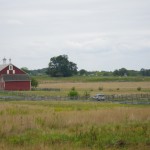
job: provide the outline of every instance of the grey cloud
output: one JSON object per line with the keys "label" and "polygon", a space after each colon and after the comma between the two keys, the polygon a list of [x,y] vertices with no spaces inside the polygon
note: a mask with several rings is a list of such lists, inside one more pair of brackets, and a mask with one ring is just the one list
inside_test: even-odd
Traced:
{"label": "grey cloud", "polygon": [[[35,68],[46,67],[48,62],[51,57],[61,54],[68,54],[71,60],[78,63],[79,68],[84,68],[90,70],[103,68],[103,70],[118,68],[124,65],[124,67],[130,67],[133,63],[133,68],[149,67],[148,60],[150,56],[149,50],[150,48],[150,10],[149,8],[150,4],[150,0],[128,0],[124,1],[118,0],[54,0],[4,0],[0,0],[0,49],[1,55],[12,57],[13,60],[22,67],[22,66],[26,66],[30,68]],[[39,59],[41,60],[39,66],[34,64],[39,63]],[[138,64],[131,61],[139,61]],[[123,61],[128,58],[128,61]]]}

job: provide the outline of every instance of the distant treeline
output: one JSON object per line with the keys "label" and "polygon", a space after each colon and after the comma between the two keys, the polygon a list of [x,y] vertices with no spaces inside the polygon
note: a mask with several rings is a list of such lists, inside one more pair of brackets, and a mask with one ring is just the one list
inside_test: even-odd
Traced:
{"label": "distant treeline", "polygon": [[[140,71],[132,70],[128,70],[125,68],[120,68],[122,69],[117,69],[113,71],[88,71],[84,69],[79,70],[77,73],[77,75],[82,76],[150,76],[150,69],[143,69],[143,67]],[[32,75],[46,75],[47,73],[47,69],[49,68],[42,68],[44,69],[30,70],[23,70]]]}
{"label": "distant treeline", "polygon": [[75,75],[82,76],[150,76],[150,69],[146,69],[142,68],[140,71],[130,70],[125,69],[127,68],[122,68],[117,70],[111,71],[88,71],[84,69],[78,70],[77,64],[76,64],[73,62],[69,61],[68,56],[66,55],[60,55],[51,58],[47,68],[40,69],[34,70],[28,70],[28,68],[24,67],[21,69],[23,70],[29,74],[32,75],[46,75],[46,74],[52,77],[70,77]]}
{"label": "distant treeline", "polygon": [[125,68],[120,68],[122,69],[117,69],[113,71],[95,71],[93,72],[87,71],[83,69],[79,71],[78,72],[79,75],[89,75],[104,76],[150,76],[150,69],[143,69],[143,68],[139,71],[132,70],[128,70]]}

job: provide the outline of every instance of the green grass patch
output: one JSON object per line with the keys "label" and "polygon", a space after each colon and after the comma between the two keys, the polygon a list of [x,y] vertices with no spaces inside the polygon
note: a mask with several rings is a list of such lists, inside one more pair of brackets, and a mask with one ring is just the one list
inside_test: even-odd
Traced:
{"label": "green grass patch", "polygon": [[[148,149],[150,142],[150,130],[149,109],[150,105],[133,105],[127,105],[108,103],[91,102],[73,101],[10,101],[4,102],[0,102],[0,136],[1,140],[0,142],[0,146],[3,146],[3,149],[32,149],[38,145],[44,145],[44,147],[40,150],[45,149],[45,146],[49,149],[69,149],[70,146],[73,149],[91,149],[95,150],[102,149],[111,149],[109,150],[118,149]],[[5,148],[8,146],[10,148]]]}
{"label": "green grass patch", "polygon": [[140,145],[147,146],[150,142],[150,125],[149,127],[150,122],[129,122],[131,123],[119,124],[112,124],[100,126],[88,126],[84,125],[84,126],[75,127],[75,129],[73,132],[59,133],[55,132],[57,131],[49,131],[45,132],[41,130],[32,130],[26,131],[23,133],[5,137],[5,142],[12,145],[17,146],[19,145],[24,146],[35,145],[39,143],[42,143],[46,145],[51,145],[67,143],[72,145],[73,146],[78,145],[78,147],[85,147],[93,149],[97,149],[116,148],[123,148],[127,149],[131,147],[131,146]]}
{"label": "green grass patch", "polygon": [[136,77],[120,77],[112,76],[108,77],[98,76],[81,76],[65,77],[57,77],[41,76],[34,76],[34,78],[36,78],[40,83],[44,82],[42,83],[49,82],[101,82],[105,81],[103,82],[112,81],[127,82],[144,81],[150,81],[150,77],[134,76]]}
{"label": "green grass patch", "polygon": [[[88,102],[84,101],[86,102],[78,101],[73,101],[69,100],[71,101],[19,101],[19,104],[18,101],[15,101],[7,102],[15,105],[17,104],[29,106],[27,105],[40,106],[41,106],[46,109],[48,108],[49,109],[59,111],[68,111],[83,110],[83,111],[86,110],[92,110],[105,109],[109,109],[119,107],[130,107],[128,106],[134,107],[133,105],[118,104],[112,103],[108,103],[92,102]],[[135,107],[138,107],[138,106],[135,105]],[[139,106],[140,108],[140,105]]]}

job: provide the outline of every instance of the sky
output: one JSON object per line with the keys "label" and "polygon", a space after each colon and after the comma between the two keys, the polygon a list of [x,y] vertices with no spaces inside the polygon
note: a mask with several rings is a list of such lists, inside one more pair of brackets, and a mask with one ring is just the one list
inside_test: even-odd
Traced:
{"label": "sky", "polygon": [[116,69],[124,68],[136,70],[140,70],[141,68],[150,69],[150,0],[0,0],[0,64],[3,64],[2,60],[4,57],[8,59],[11,58],[13,64],[19,67],[26,67],[29,69],[39,69],[48,67],[48,63],[50,62],[50,58],[61,55],[68,55],[68,60],[77,64],[78,70],[83,69],[90,71],[112,71]]}

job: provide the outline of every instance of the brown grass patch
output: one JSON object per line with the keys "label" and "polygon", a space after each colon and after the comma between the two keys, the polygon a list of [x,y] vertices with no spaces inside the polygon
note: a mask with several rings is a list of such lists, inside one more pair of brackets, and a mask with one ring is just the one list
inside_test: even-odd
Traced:
{"label": "brown grass patch", "polygon": [[[67,91],[71,89],[73,87],[75,87],[77,91],[89,91],[93,93],[94,94],[98,92],[103,92],[109,94],[113,93],[124,94],[130,94],[139,93],[139,91],[137,89],[139,86],[141,89],[140,93],[144,93],[149,91],[150,89],[150,82],[88,82],[86,83],[82,82],[74,83],[70,82],[66,83],[61,82],[63,83],[49,83],[41,84],[40,83],[39,88],[56,88]],[[101,91],[98,89],[102,88],[102,90]]]}
{"label": "brown grass patch", "polygon": [[[87,130],[95,126],[94,131],[91,135],[94,133],[98,136],[95,131],[95,129],[106,130],[107,135],[109,132],[108,130],[113,133],[116,130],[122,134],[122,132],[131,132],[149,131],[149,125],[144,126],[143,122],[150,122],[150,117],[149,113],[150,111],[150,107],[137,106],[131,107],[127,107],[122,105],[91,102],[71,102],[73,101],[63,102],[64,101],[57,102],[53,101],[49,102],[16,102],[1,102],[0,109],[0,139],[1,137],[0,145],[0,149],[9,150],[9,149],[16,150],[36,150],[61,149],[59,150],[67,149],[74,150],[72,149],[84,150],[88,150],[92,148],[79,142],[77,143],[74,140],[70,139],[66,141],[62,139],[62,135],[73,136],[77,136],[91,133]],[[109,146],[108,149],[115,149],[129,145],[125,139],[118,139],[115,144],[111,148],[108,142],[103,145]],[[141,143],[141,146],[133,145],[131,143],[130,149],[134,149],[137,146],[137,150],[142,147],[146,149],[150,146],[147,144]],[[136,123],[137,125],[133,126],[128,124]],[[43,137],[39,143],[38,141],[39,137]],[[27,141],[29,137],[34,142]],[[94,147],[91,149],[100,149],[95,147]],[[145,133],[148,137],[150,135]],[[53,135],[55,137],[50,137]],[[47,138],[50,140],[48,142]],[[82,144],[80,146],[77,144]],[[138,125],[142,124],[142,126]],[[88,139],[88,135],[86,138]]]}

